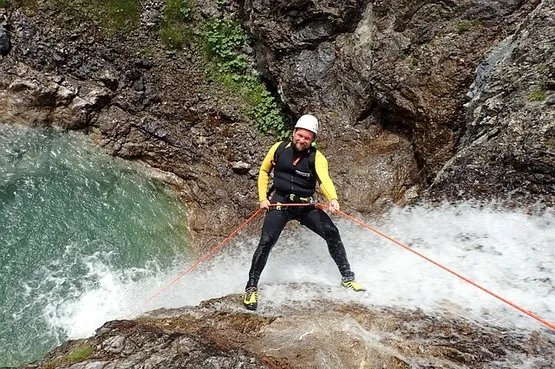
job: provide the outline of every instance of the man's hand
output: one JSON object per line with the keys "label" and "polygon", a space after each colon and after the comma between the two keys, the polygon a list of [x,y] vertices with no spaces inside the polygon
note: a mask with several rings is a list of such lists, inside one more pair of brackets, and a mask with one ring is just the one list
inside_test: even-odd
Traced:
{"label": "man's hand", "polygon": [[267,210],[269,209],[270,201],[267,199],[260,201],[259,206],[259,208],[263,209],[267,209]]}
{"label": "man's hand", "polygon": [[340,210],[340,206],[338,201],[335,199],[334,199],[330,201],[329,206],[329,210],[332,212],[330,213],[335,213],[339,211]]}

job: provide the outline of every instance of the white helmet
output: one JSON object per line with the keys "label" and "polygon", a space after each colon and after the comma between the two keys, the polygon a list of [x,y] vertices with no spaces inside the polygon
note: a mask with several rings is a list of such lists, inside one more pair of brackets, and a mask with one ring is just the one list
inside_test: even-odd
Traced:
{"label": "white helmet", "polygon": [[295,129],[300,128],[306,129],[314,133],[315,134],[317,134],[318,130],[318,121],[316,117],[307,113],[299,118],[295,126]]}

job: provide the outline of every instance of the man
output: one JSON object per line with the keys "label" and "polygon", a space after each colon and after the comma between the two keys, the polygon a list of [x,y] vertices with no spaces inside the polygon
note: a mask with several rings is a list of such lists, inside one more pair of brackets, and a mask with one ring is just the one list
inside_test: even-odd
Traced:
{"label": "man", "polygon": [[[259,243],[253,257],[243,301],[246,308],[250,310],[256,310],[258,302],[257,287],[261,273],[266,264],[270,252],[288,221],[296,220],[325,239],[331,256],[337,265],[342,277],[341,284],[358,292],[365,289],[355,282],[338,229],[327,214],[320,208],[313,206],[285,206],[289,203],[311,203],[316,189],[316,181],[320,182],[320,190],[329,202],[329,210],[333,213],[340,209],[335,188],[328,172],[328,163],[323,154],[312,146],[318,131],[318,119],[312,115],[303,115],[297,122],[294,129],[292,142],[277,143],[273,145],[267,154],[260,168],[258,180],[259,206],[267,211],[265,216]],[[271,191],[267,190],[272,169],[274,170],[273,195],[268,199]],[[284,206],[271,205],[269,204],[283,204]]]}

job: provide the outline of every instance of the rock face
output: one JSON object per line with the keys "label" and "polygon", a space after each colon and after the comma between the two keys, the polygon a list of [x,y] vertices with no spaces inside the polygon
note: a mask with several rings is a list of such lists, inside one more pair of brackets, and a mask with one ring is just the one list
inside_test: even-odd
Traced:
{"label": "rock face", "polygon": [[466,105],[466,130],[460,141],[456,155],[451,159],[435,179],[429,195],[436,197],[491,199],[493,194],[502,194],[505,200],[531,203],[538,202],[553,206],[555,202],[555,43],[553,38],[555,34],[555,2],[543,1],[530,15],[516,32],[498,44],[478,67],[477,76],[469,93],[470,100]]}
{"label": "rock face", "polygon": [[143,3],[144,13],[138,26],[125,35],[110,35],[102,31],[102,26],[93,22],[83,22],[75,15],[50,8],[51,2],[46,2],[37,10],[21,8],[0,9],[0,16],[9,27],[11,49],[0,63],[0,118],[5,122],[36,125],[51,124],[66,129],[80,129],[88,133],[109,153],[132,160],[140,160],[176,176],[162,176],[180,189],[190,209],[190,231],[196,246],[222,239],[236,224],[228,220],[247,217],[257,207],[255,188],[257,171],[244,170],[246,164],[256,169],[272,141],[272,137],[261,137],[254,128],[254,123],[245,118],[241,100],[213,82],[198,45],[193,45],[177,52],[164,47],[158,37],[164,1],[148,1]]}
{"label": "rock face", "polygon": [[[363,211],[371,204],[375,207],[385,198],[403,202],[409,188],[417,184],[425,188],[459,148],[460,137],[467,131],[467,125],[472,125],[463,106],[467,101],[466,94],[484,54],[503,39],[517,31],[517,26],[539,2],[505,1],[465,1],[454,3],[438,1],[414,2],[400,1],[277,1],[270,7],[266,1],[246,0],[242,9],[244,22],[256,39],[255,45],[260,66],[269,80],[273,81],[283,100],[292,111],[311,111],[322,117],[324,129],[321,136],[334,143],[329,152],[354,166],[352,174],[339,173],[340,188],[346,188],[348,199],[359,201],[366,205],[348,205]],[[549,36],[551,29],[536,22],[537,31],[520,32],[529,43],[528,33],[539,32]],[[535,11],[546,18],[545,23],[551,17],[548,2]],[[374,188],[366,186],[355,188],[349,185],[365,181],[377,184]],[[393,177],[396,185],[383,188],[384,176]],[[467,176],[463,171],[457,179],[447,180],[445,185],[455,187],[458,180]],[[528,28],[531,23],[524,21],[520,29]],[[524,79],[519,82],[525,86],[529,82]]]}
{"label": "rock face", "polygon": [[[266,82],[283,103],[283,110],[292,118],[311,111],[323,123],[318,145],[328,158],[343,208],[353,212],[381,212],[393,203],[405,204],[422,194],[428,199],[499,198],[521,205],[536,202],[555,206],[555,68],[555,3],[551,0],[463,0],[459,2],[387,0],[240,0],[229,4],[252,36],[252,58]],[[107,152],[132,160],[141,160],[174,176],[163,177],[180,188],[190,209],[190,228],[194,243],[213,245],[256,209],[255,185],[258,166],[273,139],[261,136],[244,112],[244,102],[212,79],[198,45],[188,44],[176,51],[164,48],[158,36],[165,0],[143,0],[139,24],[124,35],[103,33],[102,26],[50,7],[53,2],[46,0],[27,8],[0,8],[0,117],[5,122],[37,125],[48,124],[89,133]],[[550,368],[555,361],[552,336],[543,333],[519,334],[409,312],[340,305],[325,300],[308,308],[284,307],[257,315],[237,311],[237,296],[209,302],[198,308],[155,312],[140,320],[109,322],[93,337],[61,346],[32,368],[66,367],[75,369],[213,367],[270,368],[441,368]],[[193,0],[196,22],[218,11],[215,0]]]}
{"label": "rock face", "polygon": [[[98,329],[95,336],[82,340],[69,342],[47,355],[41,362],[23,367],[27,369],[61,367],[74,369],[149,368],[248,368],[330,368],[405,369],[418,367],[435,368],[549,368],[555,358],[555,343],[548,333],[515,334],[492,328],[479,327],[468,322],[453,320],[442,321],[418,312],[369,308],[354,304],[346,305],[325,301],[314,301],[307,306],[297,307],[293,306],[265,308],[264,314],[250,313],[238,309],[240,296],[229,296],[204,302],[199,307],[155,311],[135,321],[112,321]],[[79,350],[86,353],[74,360]]]}
{"label": "rock face", "polygon": [[[432,182],[431,198],[501,197],[529,203],[537,199],[553,204],[553,89],[552,2],[467,0],[458,3],[348,0],[336,1],[276,1],[245,0],[231,3],[227,8],[234,10],[252,36],[252,55],[262,76],[279,97],[291,118],[310,111],[321,119],[320,149],[327,155],[343,207],[351,212],[382,212],[393,204],[404,205],[423,193]],[[67,12],[58,12],[48,0],[30,8],[0,8],[0,115],[4,121],[28,124],[48,124],[87,131],[111,154],[144,162],[173,174],[190,208],[190,229],[196,243],[212,244],[237,226],[228,219],[246,218],[256,207],[255,181],[259,164],[274,138],[257,134],[254,122],[245,116],[244,102],[212,79],[199,45],[187,44],[180,50],[167,50],[157,36],[163,20],[164,0],[144,1],[138,25],[125,34],[106,35],[99,23],[85,22]],[[200,22],[218,11],[212,0],[193,3],[194,22]],[[468,95],[479,65],[477,79]]]}

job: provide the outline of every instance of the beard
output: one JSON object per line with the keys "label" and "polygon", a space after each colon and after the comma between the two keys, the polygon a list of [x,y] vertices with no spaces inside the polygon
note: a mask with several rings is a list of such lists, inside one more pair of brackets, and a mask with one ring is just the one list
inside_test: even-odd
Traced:
{"label": "beard", "polygon": [[302,151],[306,150],[310,147],[311,143],[309,142],[305,144],[303,144],[297,141],[294,141],[294,145],[293,146],[296,151]]}

